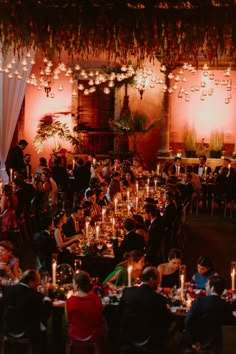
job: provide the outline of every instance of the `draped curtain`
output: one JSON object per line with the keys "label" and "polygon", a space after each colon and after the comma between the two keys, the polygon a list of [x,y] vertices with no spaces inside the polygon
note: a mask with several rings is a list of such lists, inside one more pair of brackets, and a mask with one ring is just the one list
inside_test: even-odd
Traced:
{"label": "draped curtain", "polygon": [[32,68],[32,64],[30,64],[30,61],[34,55],[34,53],[30,52],[31,57],[27,59],[27,71],[23,71],[23,67],[22,63],[23,55],[21,59],[17,58],[10,54],[6,57],[0,56],[1,67],[6,68],[13,58],[16,58],[16,63],[11,65],[15,68],[10,70],[14,72],[17,70],[22,77],[22,79],[17,79],[17,75],[14,74],[12,79],[8,78],[8,74],[4,72],[0,72],[0,152],[1,174],[4,178],[5,163],[6,159],[11,143],[18,119],[25,94],[26,88],[26,82],[29,77]]}

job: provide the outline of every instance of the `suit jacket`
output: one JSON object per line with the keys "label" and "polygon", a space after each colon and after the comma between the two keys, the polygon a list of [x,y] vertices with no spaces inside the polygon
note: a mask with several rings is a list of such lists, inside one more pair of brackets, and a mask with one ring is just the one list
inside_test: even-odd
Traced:
{"label": "suit jacket", "polygon": [[55,238],[50,235],[49,234],[46,230],[41,230],[43,231],[38,232],[33,235],[32,246],[34,251],[38,258],[40,264],[40,268],[47,271],[51,272],[51,259],[52,253],[56,253],[58,252],[56,244]]}
{"label": "suit jacket", "polygon": [[160,260],[161,260],[161,250],[163,239],[165,235],[164,226],[163,221],[161,216],[159,214],[153,221],[150,225],[148,230],[149,238],[149,239],[146,250],[146,259],[147,263],[156,266],[158,265]]}
{"label": "suit jacket", "polygon": [[[175,164],[173,165],[172,166],[170,170],[171,175],[176,175],[177,169]],[[179,173],[184,174],[185,173],[185,169],[181,164],[180,167]]]}
{"label": "suit jacket", "polygon": [[[199,175],[199,170],[201,166],[199,163],[198,165],[194,166],[193,171],[195,173],[201,177],[203,177],[205,174],[205,167],[204,167],[201,175]],[[210,167],[209,166],[205,166],[207,167],[206,172],[206,173],[208,176],[211,172],[212,171]]]}
{"label": "suit jacket", "polygon": [[6,161],[6,170],[9,176],[10,170],[11,168],[15,171],[22,173],[24,169],[25,164],[24,161],[24,156],[23,151],[19,145],[13,147],[10,151]]}
{"label": "suit jacket", "polygon": [[210,295],[208,296],[200,296],[196,298],[191,307],[189,311],[185,320],[185,326],[187,333],[190,337],[191,343],[192,344],[199,342],[202,350],[211,350],[215,353],[220,353],[221,345],[221,326],[224,324],[231,324],[236,323],[232,313],[232,309],[231,305],[216,295]]}
{"label": "suit jacket", "polygon": [[4,331],[6,333],[10,330],[17,333],[21,333],[28,328],[27,335],[37,338],[40,333],[40,322],[45,324],[50,314],[51,307],[51,303],[47,301],[43,301],[44,296],[40,293],[33,289],[21,283],[16,284],[18,285],[10,286],[6,286],[3,290],[3,299],[4,311],[3,315]]}
{"label": "suit jacket", "polygon": [[119,309],[121,321],[121,331],[124,342],[127,337],[133,337],[139,339],[139,340],[147,338],[151,335],[151,344],[155,347],[162,347],[165,343],[167,336],[167,331],[170,321],[170,316],[166,304],[166,299],[161,295],[157,293],[147,284],[142,284],[141,286],[124,288],[122,296],[120,300]]}
{"label": "suit jacket", "polygon": [[123,257],[125,252],[129,252],[133,250],[137,250],[144,251],[145,243],[143,237],[135,232],[136,231],[131,231],[126,234],[119,247],[118,246],[118,242],[114,242],[113,244],[113,248],[116,259],[118,262],[123,260]]}
{"label": "suit jacket", "polygon": [[[80,231],[76,231],[76,228],[74,220],[71,215],[67,220],[67,222],[66,223],[62,225],[62,229],[64,233],[67,236],[65,237],[70,237],[75,235],[79,233],[80,232],[82,231],[78,230]],[[79,225],[78,223],[78,227],[79,229]]]}

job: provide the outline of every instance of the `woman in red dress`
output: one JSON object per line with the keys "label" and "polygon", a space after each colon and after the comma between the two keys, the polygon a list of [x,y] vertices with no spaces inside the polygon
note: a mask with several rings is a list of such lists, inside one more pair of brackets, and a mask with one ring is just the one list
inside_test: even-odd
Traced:
{"label": "woman in red dress", "polygon": [[[74,275],[73,283],[75,291],[74,295],[67,299],[65,308],[68,325],[68,335],[71,341],[87,342],[91,342],[95,343],[96,350],[96,354],[100,354],[104,353],[104,345],[103,345],[105,333],[105,324],[103,316],[103,308],[101,300],[95,293],[91,292],[91,283],[89,274],[83,271],[81,271]],[[81,347],[79,352],[81,354]]]}

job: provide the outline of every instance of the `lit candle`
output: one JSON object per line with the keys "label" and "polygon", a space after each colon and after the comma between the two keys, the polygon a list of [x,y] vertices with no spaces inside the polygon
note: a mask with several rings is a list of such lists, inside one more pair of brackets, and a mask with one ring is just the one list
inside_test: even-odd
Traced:
{"label": "lit candle", "polygon": [[149,195],[149,185],[146,185],[146,194],[148,198]]}
{"label": "lit candle", "polygon": [[127,200],[129,203],[130,196],[130,192],[131,191],[127,190]]}
{"label": "lit candle", "polygon": [[105,222],[106,208],[107,207],[102,207],[102,222]]}
{"label": "lit candle", "polygon": [[72,162],[72,168],[74,171],[75,167],[75,159],[73,159]]}
{"label": "lit candle", "polygon": [[86,238],[88,238],[89,234],[89,221],[86,221],[85,226],[85,230]]}
{"label": "lit candle", "polygon": [[136,182],[136,193],[138,197],[139,189],[139,184],[140,183]]}
{"label": "lit candle", "polygon": [[128,273],[128,287],[131,287],[132,282],[131,284],[131,277],[133,268],[131,265],[127,267],[129,268],[127,269]]}
{"label": "lit candle", "polygon": [[56,283],[56,276],[57,260],[57,254],[52,254],[52,283],[55,287]]}
{"label": "lit candle", "polygon": [[184,297],[184,281],[185,277],[184,274],[181,274],[180,277],[180,286],[181,284],[180,289],[180,296],[182,300]]}
{"label": "lit candle", "polygon": [[160,173],[160,166],[161,165],[157,164],[157,168],[156,171],[158,177]]}
{"label": "lit candle", "polygon": [[112,218],[112,234],[114,234],[115,228],[115,218]]}
{"label": "lit candle", "polygon": [[114,211],[116,215],[117,213],[118,200],[116,197],[114,200]]}
{"label": "lit candle", "polygon": [[128,217],[130,215],[131,207],[129,204],[127,205]]}
{"label": "lit candle", "polygon": [[231,273],[231,290],[234,291],[235,289],[235,270],[234,267]]}
{"label": "lit candle", "polygon": [[228,165],[228,169],[230,169],[231,168],[231,164],[229,163]]}
{"label": "lit candle", "polygon": [[204,175],[206,178],[207,174],[207,166],[205,166],[204,169]]}
{"label": "lit candle", "polygon": [[13,181],[13,170],[11,167],[10,172],[10,183],[14,182]]}
{"label": "lit candle", "polygon": [[154,188],[156,192],[157,189],[157,179],[154,179]]}
{"label": "lit candle", "polygon": [[2,189],[3,185],[1,181],[0,183],[0,195],[1,195],[3,191],[3,187]]}
{"label": "lit candle", "polygon": [[138,210],[138,204],[139,200],[137,196],[135,199],[136,211]]}
{"label": "lit candle", "polygon": [[147,183],[148,187],[150,183],[150,179],[148,178],[147,178]]}
{"label": "lit candle", "polygon": [[100,227],[98,224],[95,229],[96,236],[96,240],[98,240],[99,239]]}
{"label": "lit candle", "polygon": [[96,165],[96,159],[94,157],[93,161],[93,165]]}

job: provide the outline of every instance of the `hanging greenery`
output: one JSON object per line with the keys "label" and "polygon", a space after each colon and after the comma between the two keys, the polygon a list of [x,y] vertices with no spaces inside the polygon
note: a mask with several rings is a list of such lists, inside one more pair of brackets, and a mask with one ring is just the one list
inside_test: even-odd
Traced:
{"label": "hanging greenery", "polygon": [[161,58],[176,60],[183,58],[196,60],[198,57],[210,59],[223,57],[234,58],[236,42],[236,25],[235,16],[236,6],[234,0],[167,0],[163,1],[153,0],[79,0],[6,0],[0,2],[0,38],[1,48],[4,53],[11,48],[16,52],[21,53],[24,47],[38,49],[48,54],[55,52],[60,54],[63,49],[71,56],[85,59],[89,56],[97,57],[105,53],[108,60],[126,60],[130,55],[141,61],[144,57],[153,58],[157,56]]}

